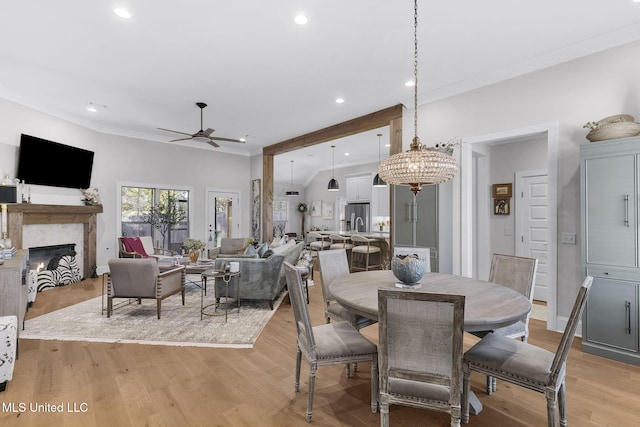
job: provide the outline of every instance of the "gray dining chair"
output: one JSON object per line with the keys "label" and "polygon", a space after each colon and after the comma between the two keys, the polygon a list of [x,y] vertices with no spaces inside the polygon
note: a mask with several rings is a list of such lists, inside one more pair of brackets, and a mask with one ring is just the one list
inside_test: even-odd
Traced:
{"label": "gray dining chair", "polygon": [[320,267],[322,290],[325,307],[325,317],[328,324],[332,318],[335,321],[347,321],[358,329],[374,324],[376,321],[357,315],[348,309],[336,302],[331,293],[329,287],[330,283],[337,278],[350,274],[349,266],[346,251],[345,249],[332,249],[323,251],[318,253],[318,260]]}
{"label": "gray dining chair", "polygon": [[[517,291],[529,299],[530,304],[533,302],[534,288],[538,262],[536,258],[523,257],[499,254],[493,254],[488,280]],[[529,334],[529,328],[530,312],[512,325],[487,331],[473,332],[474,335],[482,337],[491,332],[508,338],[519,339],[526,342]],[[495,378],[487,376],[486,387],[487,395],[495,391],[497,387]]]}
{"label": "gray dining chair", "polygon": [[389,406],[393,404],[446,412],[451,416],[451,426],[460,426],[461,414],[461,388],[464,322],[464,309],[465,297],[461,295],[428,293],[423,291],[408,291],[390,288],[378,290],[379,318],[380,388],[380,419],[382,427],[389,426]]}
{"label": "gray dining chair", "polygon": [[493,333],[488,334],[466,352],[463,359],[463,374],[462,421],[467,424],[469,411],[470,376],[473,371],[500,379],[544,394],[547,401],[547,421],[549,427],[566,426],[566,362],[587,298],[593,279],[587,275],[581,286],[558,347],[555,353],[523,341],[516,340]]}
{"label": "gray dining chair", "polygon": [[[331,293],[328,285],[337,278],[350,274],[346,251],[345,249],[332,249],[318,252],[318,261],[320,265],[321,285],[325,309],[326,324],[332,321],[346,321],[351,324],[358,330],[378,322],[356,314],[347,308],[336,302]],[[348,378],[350,375],[350,365],[346,364],[345,371]],[[357,372],[357,363],[353,363],[353,370]]]}
{"label": "gray dining chair", "polygon": [[372,412],[376,413],[378,409],[378,357],[377,346],[359,333],[357,329],[347,322],[338,322],[312,326],[309,316],[307,304],[305,304],[302,281],[298,270],[288,262],[284,262],[284,266],[297,334],[297,345],[295,391],[299,391],[301,360],[303,354],[309,363],[309,389],[306,418],[307,422],[311,421],[316,373],[318,366],[364,362],[371,362],[371,406]]}

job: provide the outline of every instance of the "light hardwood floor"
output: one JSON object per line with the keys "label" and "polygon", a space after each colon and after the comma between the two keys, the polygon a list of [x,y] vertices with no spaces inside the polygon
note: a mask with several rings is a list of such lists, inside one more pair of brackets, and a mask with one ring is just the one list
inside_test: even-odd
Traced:
{"label": "light hardwood floor", "polygon": [[[218,349],[76,342],[21,340],[13,379],[0,397],[0,425],[5,426],[299,426],[305,425],[308,369],[303,363],[300,393],[294,393],[295,335],[290,305],[283,303],[262,333],[253,349]],[[568,361],[567,390],[568,423],[572,426],[636,426],[640,415],[640,368],[581,353],[580,340],[576,339]],[[319,367],[317,376],[312,426],[371,426],[379,424],[379,416],[370,412],[369,369],[365,364],[351,379],[345,379],[343,366]],[[477,416],[471,416],[470,426],[546,426],[546,409],[544,396],[499,381],[497,393],[489,396],[484,393],[484,377],[474,374],[472,386],[484,405],[484,411]],[[33,317],[100,294],[100,279],[95,279],[39,294],[27,317]],[[409,408],[391,406],[391,424],[395,426],[449,426],[449,417],[444,414]],[[546,331],[543,322],[532,320],[530,342],[554,350],[561,334]],[[316,285],[310,288],[312,322],[316,324],[323,322],[321,291],[316,271]],[[31,406],[36,404],[55,405],[63,404],[64,413],[39,411],[31,412]],[[366,336],[377,342],[377,325],[362,330]],[[470,345],[477,339],[469,335],[465,339],[465,347]],[[12,403],[16,411],[24,404],[25,412],[12,412]]]}

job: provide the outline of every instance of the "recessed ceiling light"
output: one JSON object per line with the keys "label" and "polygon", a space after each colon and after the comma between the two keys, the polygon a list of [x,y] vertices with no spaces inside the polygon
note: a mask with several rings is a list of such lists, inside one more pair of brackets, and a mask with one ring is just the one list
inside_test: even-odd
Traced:
{"label": "recessed ceiling light", "polygon": [[240,141],[245,142],[246,142],[246,138],[243,137],[239,139]]}
{"label": "recessed ceiling light", "polygon": [[117,8],[113,10],[116,15],[122,18],[127,19],[131,18],[131,16],[130,12],[125,9],[121,8]]}
{"label": "recessed ceiling light", "polygon": [[305,15],[299,14],[294,18],[294,22],[298,24],[299,25],[303,25],[307,24],[308,20],[308,19]]}
{"label": "recessed ceiling light", "polygon": [[341,104],[345,102],[343,98],[337,98],[335,102],[339,104]]}
{"label": "recessed ceiling light", "polygon": [[86,107],[87,111],[92,112],[94,113],[98,111],[96,107],[92,105],[90,105]]}
{"label": "recessed ceiling light", "polygon": [[407,87],[413,87],[415,84],[415,82],[411,80],[412,81],[408,81],[403,84]]}
{"label": "recessed ceiling light", "polygon": [[345,156],[349,156],[351,154],[349,152],[345,152],[344,154]]}
{"label": "recessed ceiling light", "polygon": [[390,144],[385,144],[385,147],[390,147]]}

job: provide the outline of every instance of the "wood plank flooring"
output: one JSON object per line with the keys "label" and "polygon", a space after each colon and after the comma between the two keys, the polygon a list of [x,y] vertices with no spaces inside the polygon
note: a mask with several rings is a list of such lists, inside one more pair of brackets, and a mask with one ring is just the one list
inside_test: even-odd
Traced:
{"label": "wood plank flooring", "polygon": [[[308,370],[303,361],[300,393],[294,393],[295,353],[295,334],[291,307],[284,302],[262,333],[253,349],[220,349],[78,342],[20,340],[19,355],[12,380],[0,397],[0,426],[33,426],[301,426],[305,425]],[[568,423],[572,426],[636,426],[640,417],[640,368],[581,353],[580,340],[576,339],[568,361],[567,394]],[[369,391],[370,371],[368,365],[362,363],[354,378],[346,379],[342,366],[320,367],[317,373],[312,426],[379,426],[379,415],[371,413]],[[484,392],[484,377],[474,374],[472,386],[484,405],[484,411],[470,420],[470,426],[546,426],[546,407],[543,395],[498,381],[498,391],[489,397]],[[94,279],[39,294],[26,318],[31,318],[100,294],[101,279]],[[449,426],[449,417],[444,414],[392,405],[390,418],[392,426]],[[541,321],[532,320],[530,342],[554,351],[561,334],[547,331]],[[310,288],[311,303],[309,307],[314,325],[324,322],[319,275],[315,273],[316,286]],[[367,337],[377,342],[377,325],[362,330]],[[465,336],[465,347],[470,346],[477,338]],[[52,412],[61,405],[64,412]]]}

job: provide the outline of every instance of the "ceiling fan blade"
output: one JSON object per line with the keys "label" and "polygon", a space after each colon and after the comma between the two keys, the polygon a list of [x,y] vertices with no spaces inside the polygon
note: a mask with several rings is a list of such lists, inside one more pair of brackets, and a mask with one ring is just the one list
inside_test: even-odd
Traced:
{"label": "ceiling fan blade", "polygon": [[218,137],[212,136],[208,138],[222,141],[234,142],[239,143],[245,143],[245,141],[242,141],[238,139],[234,139],[228,138]]}
{"label": "ceiling fan blade", "polygon": [[206,142],[214,147],[218,148],[219,146],[220,145],[211,140],[210,140]]}
{"label": "ceiling fan blade", "polygon": [[176,139],[168,141],[168,142],[172,142],[181,141],[194,139],[191,137],[187,137],[189,138],[184,138]]}
{"label": "ceiling fan blade", "polygon": [[156,129],[161,130],[176,133],[180,134],[187,135],[191,136],[193,134],[178,131],[172,130],[162,128],[158,128]]}
{"label": "ceiling fan blade", "polygon": [[214,129],[208,128],[203,132],[208,138],[214,131]]}

